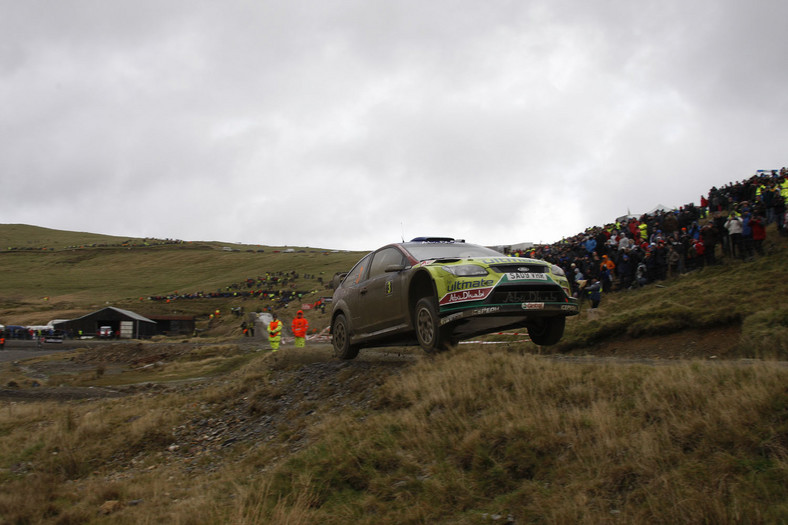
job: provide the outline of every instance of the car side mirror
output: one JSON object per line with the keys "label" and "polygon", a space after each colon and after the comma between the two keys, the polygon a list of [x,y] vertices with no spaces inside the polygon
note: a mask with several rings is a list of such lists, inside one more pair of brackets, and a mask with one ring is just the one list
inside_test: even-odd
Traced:
{"label": "car side mirror", "polygon": [[385,272],[387,273],[400,272],[407,268],[406,267],[405,265],[398,264],[400,265],[390,265],[385,268]]}

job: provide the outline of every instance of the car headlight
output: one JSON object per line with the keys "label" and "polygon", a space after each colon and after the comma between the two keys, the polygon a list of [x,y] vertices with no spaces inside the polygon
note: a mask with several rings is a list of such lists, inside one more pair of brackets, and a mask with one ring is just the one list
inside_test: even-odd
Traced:
{"label": "car headlight", "polygon": [[560,267],[556,265],[551,265],[551,270],[553,274],[561,277],[565,277],[565,273],[563,269]]}
{"label": "car headlight", "polygon": [[448,272],[457,277],[483,276],[488,274],[488,270],[483,267],[476,265],[457,265],[453,266],[444,266],[443,269]]}

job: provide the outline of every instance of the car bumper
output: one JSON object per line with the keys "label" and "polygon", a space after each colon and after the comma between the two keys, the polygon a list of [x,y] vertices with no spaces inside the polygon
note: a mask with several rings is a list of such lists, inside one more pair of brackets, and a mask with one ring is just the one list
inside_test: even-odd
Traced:
{"label": "car bumper", "polygon": [[441,318],[441,326],[480,317],[486,318],[497,317],[507,318],[502,321],[510,324],[512,317],[521,317],[525,322],[529,318],[549,316],[571,316],[579,314],[579,305],[575,299],[567,299],[567,302],[525,302],[519,303],[470,305],[466,306],[443,309],[440,314]]}

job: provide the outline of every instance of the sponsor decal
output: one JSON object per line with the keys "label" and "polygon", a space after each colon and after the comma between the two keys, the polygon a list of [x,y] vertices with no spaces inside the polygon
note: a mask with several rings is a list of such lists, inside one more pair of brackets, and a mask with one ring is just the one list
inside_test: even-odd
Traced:
{"label": "sponsor decal", "polygon": [[389,281],[386,281],[385,286],[386,295],[390,295],[392,293],[393,285],[391,280],[387,280]]}
{"label": "sponsor decal", "polygon": [[503,264],[507,263],[512,264],[531,264],[535,262],[533,259],[524,258],[504,257],[500,257],[496,258],[482,259],[482,263],[487,264]]}
{"label": "sponsor decal", "polygon": [[486,287],[490,287],[494,284],[494,280],[482,279],[478,279],[476,280],[459,280],[455,281],[448,285],[447,290],[449,292]]}
{"label": "sponsor decal", "polygon": [[500,307],[495,306],[497,307],[489,307],[479,308],[472,310],[471,314],[474,315],[483,315],[495,313],[500,311]]}
{"label": "sponsor decal", "polygon": [[577,311],[578,307],[575,305],[566,304],[561,306],[561,310],[566,311]]}
{"label": "sponsor decal", "polygon": [[547,280],[547,274],[541,273],[522,273],[518,272],[516,273],[505,273],[506,276],[509,281],[522,280]]}
{"label": "sponsor decal", "polygon": [[544,303],[540,302],[536,303],[528,302],[526,303],[522,303],[522,308],[525,310],[540,310],[544,309]]}
{"label": "sponsor decal", "polygon": [[482,300],[486,298],[491,292],[493,288],[482,288],[455,292],[451,292],[443,296],[439,302],[440,305],[462,302]]}

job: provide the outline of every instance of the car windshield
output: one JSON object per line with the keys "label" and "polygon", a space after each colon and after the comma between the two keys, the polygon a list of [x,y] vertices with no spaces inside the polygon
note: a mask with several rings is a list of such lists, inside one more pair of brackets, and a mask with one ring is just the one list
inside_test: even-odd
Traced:
{"label": "car windshield", "polygon": [[424,243],[405,243],[404,246],[417,260],[421,261],[434,259],[453,258],[500,257],[502,254],[492,249],[477,245],[460,243],[436,243],[426,242]]}

